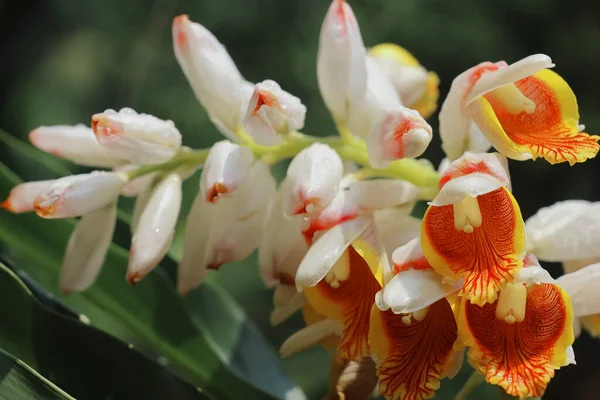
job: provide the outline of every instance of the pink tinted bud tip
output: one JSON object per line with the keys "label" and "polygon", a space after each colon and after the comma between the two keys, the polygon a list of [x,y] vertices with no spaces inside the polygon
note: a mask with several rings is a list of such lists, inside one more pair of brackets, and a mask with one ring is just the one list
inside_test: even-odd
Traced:
{"label": "pink tinted bud tip", "polygon": [[271,93],[263,91],[258,91],[258,96],[256,104],[254,108],[251,113],[252,115],[256,115],[259,111],[262,106],[265,105],[275,108],[279,108],[277,104],[277,100],[276,99]]}
{"label": "pink tinted bud tip", "polygon": [[7,209],[5,210],[13,212],[12,205],[11,201],[10,203],[10,198],[8,198],[0,204],[0,208]]}
{"label": "pink tinted bud tip", "polygon": [[189,18],[186,14],[175,17],[173,21],[173,31],[177,45],[177,46],[181,48],[185,48],[187,44],[188,38],[184,28],[184,24],[189,23]]}
{"label": "pink tinted bud tip", "polygon": [[120,135],[123,133],[124,127],[123,123],[118,121],[113,121],[108,117],[102,114],[95,114],[92,118],[91,126],[96,136],[107,136]]}

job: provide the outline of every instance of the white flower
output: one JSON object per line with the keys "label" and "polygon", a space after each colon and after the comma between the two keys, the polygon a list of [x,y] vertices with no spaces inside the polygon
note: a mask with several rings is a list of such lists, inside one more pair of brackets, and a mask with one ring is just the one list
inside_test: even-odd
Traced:
{"label": "white flower", "polygon": [[248,173],[243,185],[230,196],[222,198],[216,203],[207,203],[201,195],[197,196],[188,217],[184,235],[183,256],[179,265],[177,286],[180,293],[184,294],[199,285],[207,275],[210,269],[218,269],[222,264],[242,259],[248,256],[260,243],[263,226],[270,201],[276,191],[276,183],[266,164],[261,161],[257,161],[253,164]]}
{"label": "white flower", "polygon": [[52,126],[42,126],[30,132],[29,139],[33,145],[42,150],[58,157],[66,159],[80,165],[101,168],[110,168],[122,165],[126,162],[122,159],[110,154],[99,144],[92,129],[82,124],[71,126],[66,125]]}
{"label": "white flower", "polygon": [[18,185],[12,189],[8,197],[0,206],[1,207],[13,213],[22,213],[29,212],[34,210],[34,201],[39,194],[51,186],[56,181],[52,180],[46,180],[44,181],[40,181],[26,182]]}
{"label": "white flower", "polygon": [[93,211],[115,201],[127,180],[126,175],[120,173],[100,171],[95,171],[91,173],[68,176],[55,180],[52,185],[41,192],[34,200],[34,210],[40,216],[46,218],[63,218],[76,217]]}
{"label": "white flower", "polygon": [[356,19],[351,7],[343,0],[333,0],[326,15],[321,29],[317,59],[317,75],[320,92],[335,121],[344,122],[348,119],[348,106],[350,101],[362,98],[366,86],[367,74],[365,62],[366,52]]}
{"label": "white flower", "polygon": [[213,34],[200,24],[191,22],[187,15],[180,15],[173,20],[173,42],[176,58],[197,98],[207,111],[211,119],[226,137],[233,138],[240,125],[254,86],[243,78],[224,46],[218,41]]}
{"label": "white flower", "polygon": [[118,112],[110,109],[92,116],[92,128],[100,145],[110,154],[136,164],[153,164],[165,162],[175,156],[181,146],[182,136],[171,120],[166,121],[147,114],[140,114],[129,108],[123,108]]}
{"label": "white flower", "polygon": [[289,183],[289,190],[285,191],[283,200],[285,212],[289,215],[305,213],[309,214],[323,209],[333,198],[337,191],[338,186],[342,178],[343,168],[342,160],[334,150],[325,144],[315,143],[297,154],[291,162],[287,171],[287,179]]}
{"label": "white flower", "polygon": [[135,221],[134,233],[132,241],[127,276],[128,283],[136,283],[156,267],[167,251],[172,240],[180,209],[182,197],[182,181],[179,175],[172,173],[163,179],[151,192],[142,211],[138,221]]}
{"label": "white flower", "polygon": [[71,235],[66,249],[60,276],[59,286],[62,292],[67,293],[74,291],[84,291],[95,281],[105,260],[106,255],[112,241],[113,232],[115,227],[117,210],[115,201],[112,203],[83,215]]}
{"label": "white flower", "polygon": [[258,144],[269,146],[278,144],[282,139],[284,134],[302,129],[304,125],[306,111],[306,107],[301,103],[300,99],[285,91],[274,81],[270,80],[266,80],[256,85],[246,113],[244,124],[249,133]]}
{"label": "white flower", "polygon": [[253,152],[248,147],[242,147],[227,140],[223,140],[214,144],[211,149],[206,160],[200,182],[200,187],[202,195],[207,202],[217,202],[221,196],[230,195],[243,183],[248,171],[254,160]]}

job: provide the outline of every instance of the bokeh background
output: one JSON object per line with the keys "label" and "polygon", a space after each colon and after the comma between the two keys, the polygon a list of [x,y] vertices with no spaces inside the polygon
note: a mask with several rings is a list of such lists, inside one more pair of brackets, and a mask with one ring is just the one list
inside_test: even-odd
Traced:
{"label": "bokeh background", "polygon": [[[305,132],[317,135],[333,134],[333,125],[318,92],[315,67],[319,28],[330,1],[322,0],[0,0],[0,128],[25,140],[30,130],[41,125],[89,123],[91,115],[109,108],[128,107],[174,121],[184,136],[184,143],[192,147],[206,147],[221,137],[193,95],[174,57],[171,39],[171,22],[174,16],[184,13],[211,30],[228,49],[244,76],[253,82],[274,78],[285,89],[301,98],[308,109]],[[388,41],[398,43],[413,53],[423,65],[440,74],[442,99],[456,75],[479,62],[505,60],[510,63],[530,54],[545,53],[551,56],[558,72],[568,81],[578,97],[582,122],[590,133],[600,133],[600,105],[598,73],[600,69],[600,3],[562,0],[355,0],[350,2],[355,10],[366,46]],[[564,164],[552,166],[545,162],[510,162],[514,191],[526,219],[539,208],[566,199],[600,200],[599,158],[573,167]],[[297,315],[279,327],[271,328],[268,323],[271,295],[258,278],[256,258],[224,266],[214,279],[231,292],[275,347],[303,324]],[[559,370],[544,399],[596,399],[600,390],[600,342],[584,333],[575,345],[578,366]],[[285,368],[311,398],[319,398],[325,390],[328,356],[321,349],[314,349],[285,361]],[[470,373],[466,371],[453,381],[443,383],[439,398],[448,398]],[[443,156],[438,136],[424,155],[437,165]],[[554,276],[561,274],[560,265],[546,265]],[[11,153],[0,147],[2,160],[10,162]],[[19,165],[25,176],[35,166]],[[116,240],[128,241],[127,232],[120,232]],[[437,120],[435,115],[430,123],[436,129]],[[276,173],[282,174],[284,166],[278,166]]]}

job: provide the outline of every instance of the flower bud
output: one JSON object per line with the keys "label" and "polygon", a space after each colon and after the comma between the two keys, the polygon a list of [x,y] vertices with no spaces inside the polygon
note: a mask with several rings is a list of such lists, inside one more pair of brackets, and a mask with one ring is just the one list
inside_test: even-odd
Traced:
{"label": "flower bud", "polygon": [[32,131],[29,135],[29,139],[33,145],[42,150],[61,158],[66,159],[80,165],[101,168],[109,168],[125,164],[124,160],[108,153],[98,142],[92,129],[82,124],[72,126],[65,125],[55,126],[42,126]]}
{"label": "flower bud", "polygon": [[41,217],[51,219],[77,217],[102,207],[114,201],[125,184],[127,180],[126,176],[122,173],[95,171],[90,173],[63,177],[57,180],[49,187],[38,195],[34,201],[34,210]]}
{"label": "flower bud", "polygon": [[387,110],[382,119],[373,125],[369,137],[367,147],[371,166],[375,168],[384,168],[391,162],[403,158],[415,158],[421,155],[426,149],[432,138],[432,129],[420,115],[417,111],[400,106]]}
{"label": "flower bud", "polygon": [[276,185],[267,165],[261,161],[257,161],[252,165],[242,186],[230,196],[225,197],[215,204],[205,202],[201,196],[197,196],[189,215],[184,234],[184,247],[183,256],[178,269],[178,277],[177,286],[180,293],[185,294],[200,284],[207,275],[209,269],[217,269],[224,263],[243,259],[259,246],[260,241],[269,201],[275,193]]}
{"label": "flower bud", "polygon": [[234,192],[243,182],[254,160],[253,152],[248,148],[243,147],[225,140],[213,144],[205,163],[200,180],[200,187],[202,195],[207,202],[217,202],[220,197]]}
{"label": "flower bud", "polygon": [[363,96],[366,86],[367,74],[365,62],[366,52],[358,25],[351,7],[343,0],[333,0],[326,15],[321,29],[317,61],[317,75],[320,92],[326,104],[336,121],[341,122],[346,122],[348,112],[347,105],[353,100],[359,99]]}
{"label": "flower bud", "polygon": [[159,183],[152,191],[135,227],[131,248],[127,276],[127,281],[131,284],[139,281],[157,266],[168,250],[178,218],[182,199],[182,182],[180,176],[176,174],[170,174]]}
{"label": "flower bud", "polygon": [[211,119],[226,136],[232,137],[240,126],[243,114],[246,110],[252,91],[252,85],[245,81],[225,48],[212,33],[200,24],[191,22],[187,15],[180,15],[173,20],[173,40],[175,55],[196,97],[207,111]]}
{"label": "flower bud", "polygon": [[287,171],[287,178],[290,182],[289,190],[285,191],[283,200],[285,213],[289,215],[303,214],[310,214],[323,209],[334,197],[343,174],[343,164],[339,155],[330,147],[321,143],[315,143],[297,154],[291,162]]}
{"label": "flower bud", "polygon": [[52,180],[46,180],[44,181],[40,181],[28,182],[18,185],[12,189],[8,197],[0,206],[0,207],[17,214],[22,213],[29,212],[34,210],[34,201],[37,196],[52,185],[56,181]]}
{"label": "flower bud", "polygon": [[74,291],[82,291],[88,288],[96,279],[105,260],[106,255],[111,243],[116,221],[117,208],[114,202],[83,215],[71,235],[66,250],[60,275],[59,287],[62,292],[67,293]]}
{"label": "flower bud", "polygon": [[266,80],[256,85],[245,117],[245,127],[257,143],[265,146],[278,144],[284,137],[280,136],[303,128],[306,111],[306,107],[301,103],[300,99],[285,91],[274,81],[270,80]]}
{"label": "flower bud", "polygon": [[416,58],[405,49],[395,44],[385,43],[374,46],[369,51],[369,56],[375,60],[390,79],[398,94],[401,99],[403,105],[419,112],[423,118],[428,118],[432,115],[436,108],[439,95],[439,78],[435,72],[428,72],[425,68],[421,66]]}
{"label": "flower bud", "polygon": [[92,118],[92,128],[100,145],[110,154],[124,159],[135,164],[155,164],[165,162],[172,158],[180,148],[182,139],[181,135],[171,120],[165,121],[148,114],[140,114],[129,108],[123,108],[118,112],[110,109],[101,114],[95,114]]}
{"label": "flower bud", "polygon": [[[150,186],[156,176],[156,173],[152,172],[130,180],[126,183],[121,192],[121,195],[128,197],[134,197],[139,195],[146,189]],[[140,167],[140,165],[128,164],[123,166],[119,167],[113,169],[114,172],[123,172],[127,173],[136,169]]]}

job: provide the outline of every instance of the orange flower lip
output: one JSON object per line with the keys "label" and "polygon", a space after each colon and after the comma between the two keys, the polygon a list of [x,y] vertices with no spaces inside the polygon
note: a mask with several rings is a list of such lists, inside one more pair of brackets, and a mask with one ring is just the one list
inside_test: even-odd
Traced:
{"label": "orange flower lip", "polygon": [[452,359],[455,352],[455,344],[458,338],[458,329],[452,309],[446,299],[441,299],[427,308],[427,313],[422,320],[414,320],[409,324],[405,324],[406,314],[394,314],[391,310],[383,311],[374,306],[371,312],[369,339],[371,350],[377,361],[377,371],[380,382],[380,393],[390,400],[398,398],[416,400],[426,399],[432,397],[439,384],[440,379],[445,375],[446,369]]}
{"label": "orange flower lip", "polygon": [[421,237],[424,253],[432,267],[441,275],[454,279],[464,278],[465,282],[461,294],[466,296],[473,302],[479,305],[496,300],[498,291],[514,278],[514,274],[521,268],[525,247],[525,235],[524,226],[518,205],[508,190],[503,187],[473,199],[477,203],[479,220],[469,223],[468,214],[466,224],[463,230],[458,230],[456,224],[456,210],[452,204],[440,207],[430,206],[424,217]]}
{"label": "orange flower lip", "polygon": [[342,257],[337,263],[346,263],[348,271],[336,276],[337,279],[323,279],[315,286],[304,289],[307,301],[317,312],[344,325],[343,332],[338,351],[344,357],[350,360],[357,361],[364,357],[369,355],[368,341],[369,325],[369,317],[376,293],[382,288],[373,275],[369,266],[351,245],[347,251],[347,257]]}
{"label": "orange flower lip", "polygon": [[522,322],[508,323],[496,317],[497,303],[486,304],[481,307],[464,300],[460,308],[461,316],[459,325],[463,339],[470,348],[468,353],[471,364],[486,375],[487,380],[504,388],[509,395],[522,397],[541,397],[549,381],[554,375],[554,370],[567,364],[566,348],[573,343],[572,316],[570,299],[558,285],[543,283],[538,285],[534,284],[528,288],[526,313]]}

